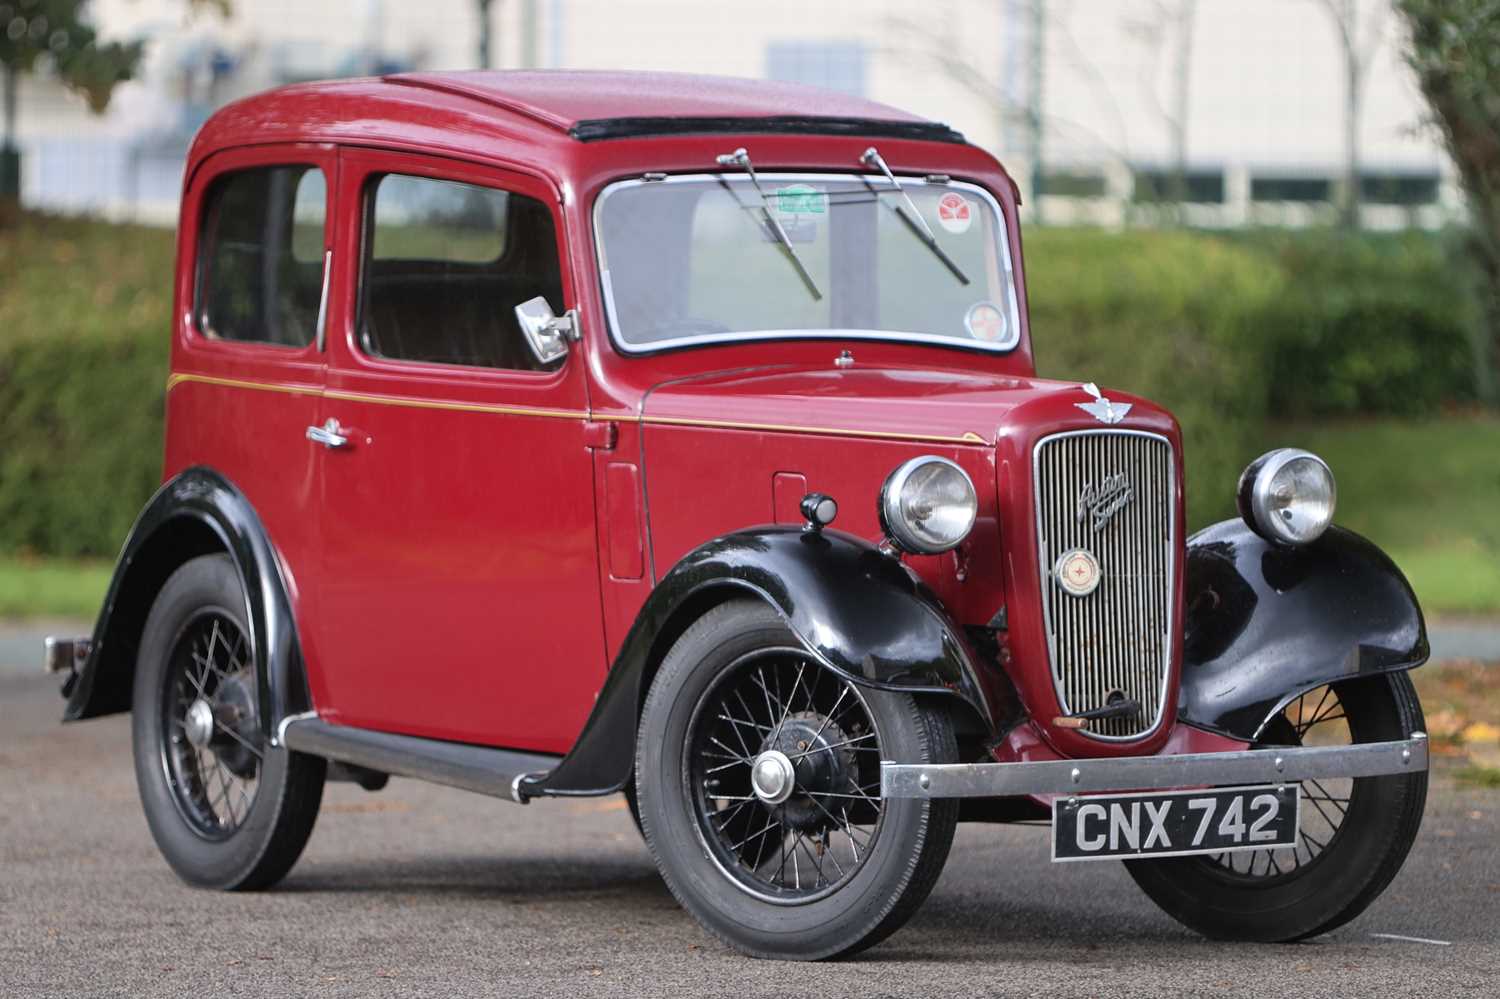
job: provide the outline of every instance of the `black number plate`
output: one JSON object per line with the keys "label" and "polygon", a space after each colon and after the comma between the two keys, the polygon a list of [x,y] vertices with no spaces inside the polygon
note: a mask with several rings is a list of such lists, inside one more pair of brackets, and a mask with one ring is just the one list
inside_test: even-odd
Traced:
{"label": "black number plate", "polygon": [[1175,856],[1292,846],[1297,843],[1300,803],[1299,785],[1241,787],[1232,789],[1060,797],[1053,801],[1053,858],[1054,862],[1153,856]]}

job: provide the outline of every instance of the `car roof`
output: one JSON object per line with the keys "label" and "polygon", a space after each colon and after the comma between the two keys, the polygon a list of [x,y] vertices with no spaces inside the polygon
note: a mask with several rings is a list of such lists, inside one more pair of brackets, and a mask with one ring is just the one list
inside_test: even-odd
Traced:
{"label": "car roof", "polygon": [[834,91],[799,84],[684,73],[629,71],[484,71],[394,74],[381,79],[388,83],[464,95],[535,120],[559,131],[572,132],[583,123],[636,118],[687,119],[730,119],[782,117],[852,119],[886,123],[932,124],[920,117],[890,106]]}
{"label": "car roof", "polygon": [[[694,136],[757,133],[816,143],[827,137],[877,138],[962,147],[962,152],[936,155],[937,169],[945,169],[955,155],[979,169],[1002,171],[991,156],[969,145],[950,127],[875,101],[800,84],[667,72],[543,70],[426,72],[292,84],[233,102],[212,115],[195,138],[188,165],[190,176],[207,157],[223,149],[272,143],[335,143],[500,160],[531,167],[555,177],[585,173],[600,162],[623,163],[633,156],[631,139],[690,141]],[[657,153],[637,155],[647,169],[653,169]],[[799,154],[816,152],[814,145],[798,144]]]}

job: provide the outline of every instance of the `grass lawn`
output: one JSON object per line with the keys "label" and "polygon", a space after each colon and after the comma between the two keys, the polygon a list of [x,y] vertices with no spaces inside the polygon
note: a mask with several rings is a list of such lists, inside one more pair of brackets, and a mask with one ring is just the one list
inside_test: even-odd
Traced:
{"label": "grass lawn", "polygon": [[1300,446],[1318,454],[1331,464],[1338,486],[1337,523],[1363,534],[1384,548],[1406,573],[1428,615],[1500,614],[1500,418],[1475,416],[1411,421],[1369,420],[1274,427],[1267,438],[1277,446]]}
{"label": "grass lawn", "polygon": [[100,610],[112,571],[112,565],[102,561],[78,561],[0,556],[0,619],[38,616],[79,618],[92,622]]}

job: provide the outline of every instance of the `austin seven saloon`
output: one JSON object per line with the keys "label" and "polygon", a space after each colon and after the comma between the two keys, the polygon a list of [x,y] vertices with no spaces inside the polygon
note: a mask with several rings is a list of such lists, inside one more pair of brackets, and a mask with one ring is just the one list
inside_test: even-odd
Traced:
{"label": "austin seven saloon", "polygon": [[1333,930],[1368,907],[1400,869],[1423,816],[1429,754],[1409,671],[1429,654],[1423,617],[1404,575],[1372,542],[1334,525],[1335,477],[1322,459],[1293,447],[1258,456],[1236,482],[1195,483],[1236,497],[1240,516],[1186,535],[1182,432],[1169,411],[1105,383],[1043,380],[1033,363],[1052,331],[1029,328],[1016,185],[996,160],[947,126],[861,99],[790,85],[658,73],[426,73],[290,86],[226,106],[201,128],[186,165],[177,248],[163,482],[128,535],[92,636],[49,638],[46,665],[62,674],[69,721],[130,710],[138,787],[153,839],[183,881],[211,889],[264,889],[287,875],[311,833],[327,779],[379,789],[395,774],[516,801],[622,793],[667,886],[703,928],[751,955],[808,960],[855,953],[897,930],[935,885],[960,821],[1045,823],[1050,861],[1120,860],[1152,901],[1189,928],[1215,938],[1286,942]]}

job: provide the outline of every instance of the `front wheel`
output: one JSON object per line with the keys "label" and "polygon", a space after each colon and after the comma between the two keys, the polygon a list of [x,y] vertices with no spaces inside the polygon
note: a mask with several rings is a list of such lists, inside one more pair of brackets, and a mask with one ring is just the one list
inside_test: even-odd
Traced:
{"label": "front wheel", "polygon": [[[1387,776],[1303,781],[1297,846],[1177,858],[1129,860],[1125,865],[1138,884],[1164,911],[1190,928],[1212,938],[1278,942],[1295,941],[1335,929],[1357,916],[1385,889],[1400,868],[1421,825],[1428,775],[1423,772]],[[1424,727],[1420,704],[1407,674],[1398,673],[1343,681],[1298,696],[1266,726],[1256,747],[1337,745],[1406,739]]]}
{"label": "front wheel", "polygon": [[881,759],[939,763],[957,759],[951,719],[911,695],[860,688],[812,659],[773,610],[756,600],[723,603],[693,624],[668,653],[649,691],[638,735],[636,786],[643,834],[673,895],[704,927],[732,946],[755,956],[807,960],[846,955],[871,946],[899,928],[926,897],[946,861],[958,815],[954,801],[884,800],[879,792]]}

